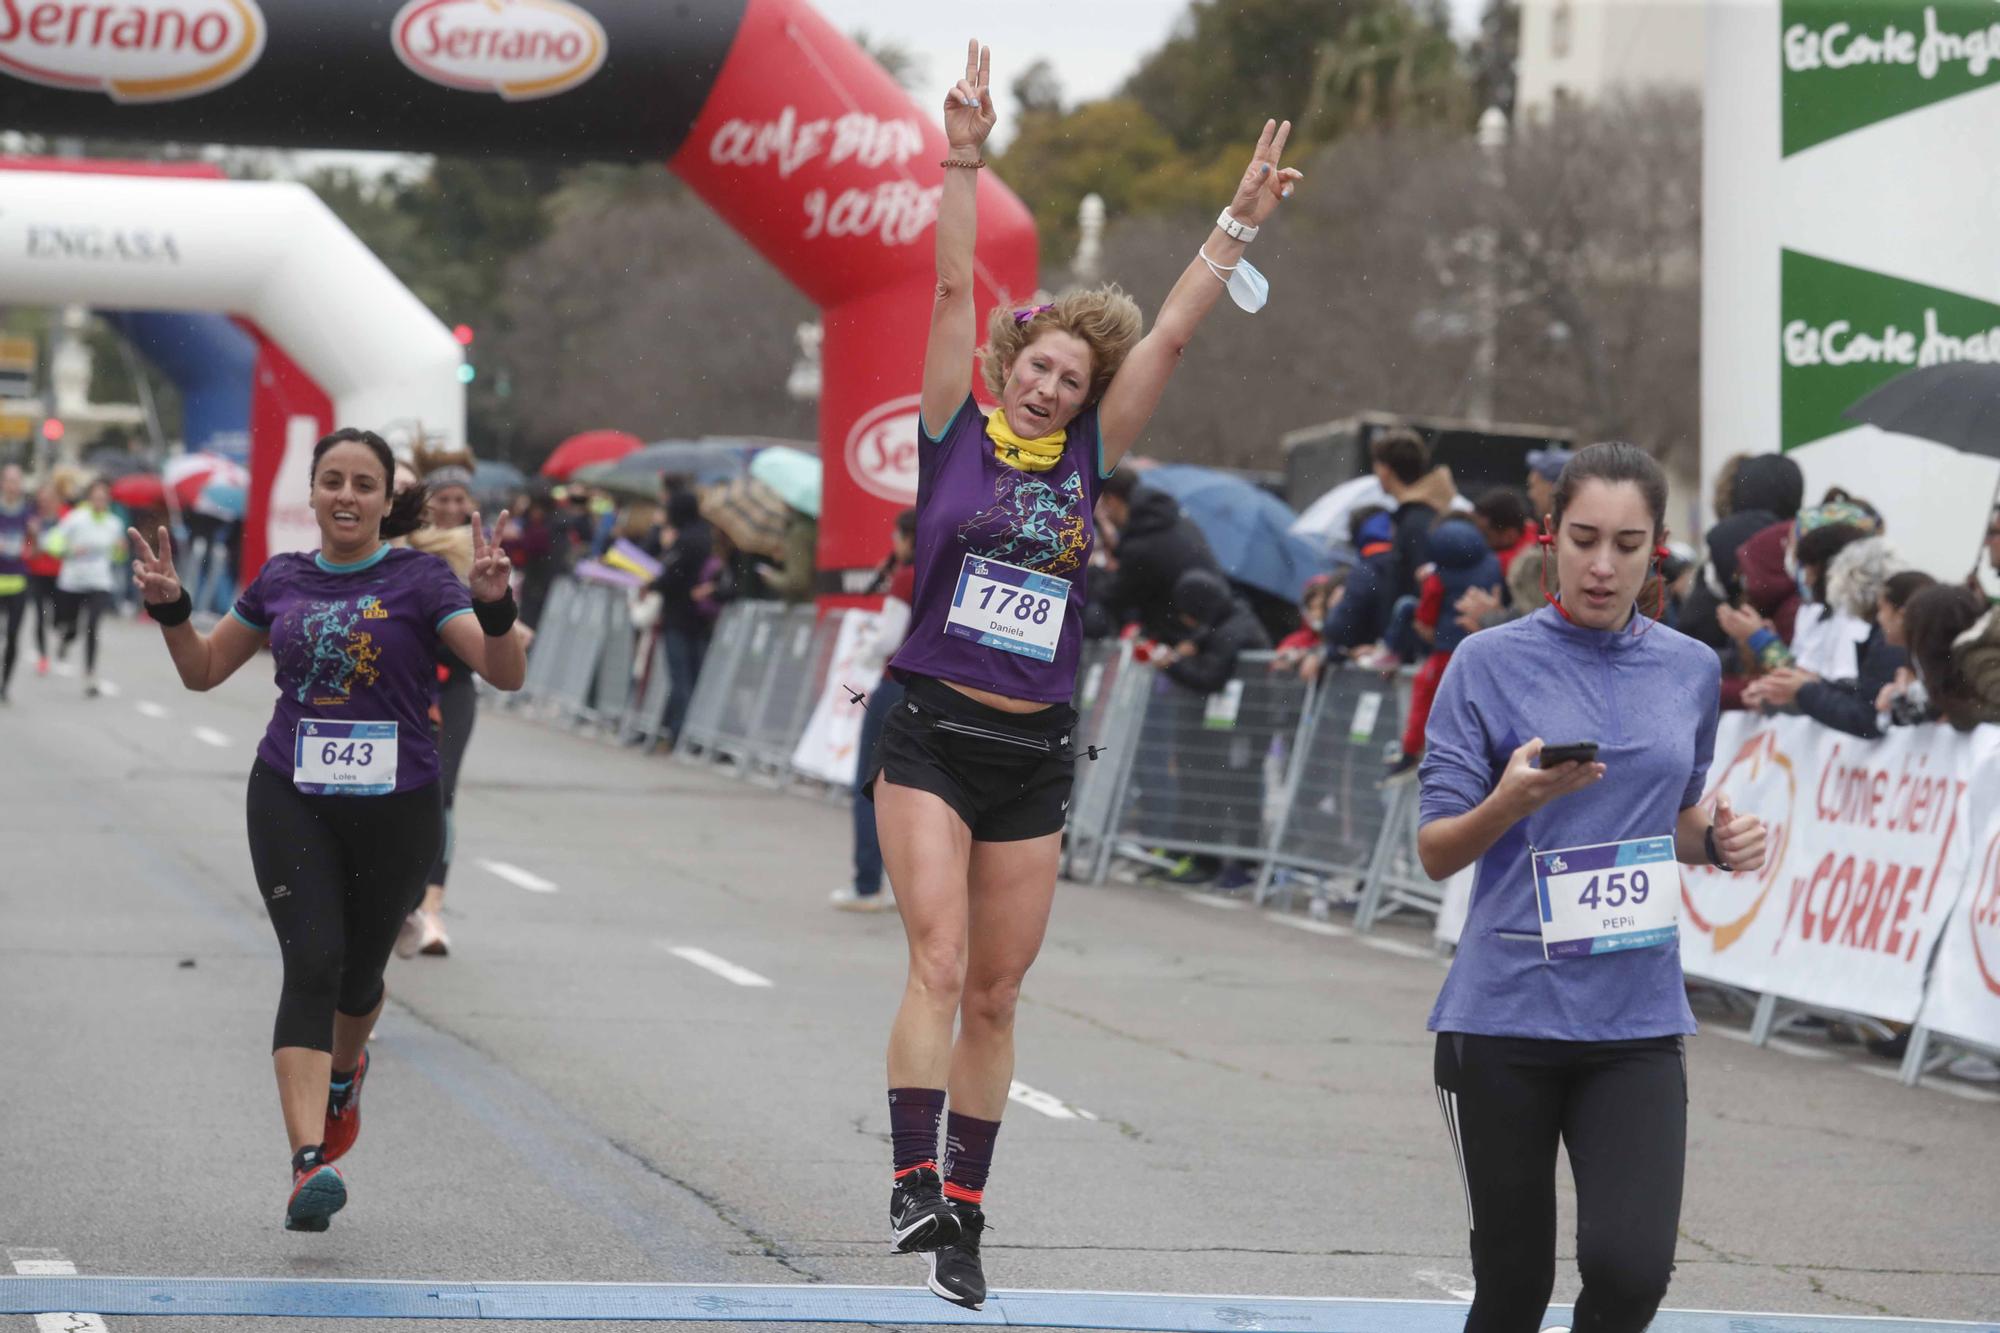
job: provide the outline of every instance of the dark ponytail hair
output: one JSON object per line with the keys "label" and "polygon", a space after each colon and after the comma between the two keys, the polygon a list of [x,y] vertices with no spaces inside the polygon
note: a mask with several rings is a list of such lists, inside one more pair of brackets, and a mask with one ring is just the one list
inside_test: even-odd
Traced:
{"label": "dark ponytail hair", "polygon": [[1667,478],[1657,462],[1638,446],[1623,442],[1605,442],[1591,445],[1574,454],[1564,466],[1554,488],[1551,506],[1555,530],[1559,533],[1565,510],[1585,481],[1594,479],[1613,484],[1630,483],[1638,487],[1646,502],[1654,523],[1653,542],[1659,542],[1664,527],[1668,496]]}
{"label": "dark ponytail hair", "polygon": [[[380,523],[380,536],[385,539],[393,539],[413,533],[425,525],[425,513],[429,498],[429,488],[420,482],[392,495],[391,504]],[[336,429],[316,443],[312,457],[312,475],[315,481],[321,458],[335,446],[346,443],[358,443],[368,448],[383,466],[384,487],[393,487],[397,461],[386,441],[377,433],[352,427]]]}

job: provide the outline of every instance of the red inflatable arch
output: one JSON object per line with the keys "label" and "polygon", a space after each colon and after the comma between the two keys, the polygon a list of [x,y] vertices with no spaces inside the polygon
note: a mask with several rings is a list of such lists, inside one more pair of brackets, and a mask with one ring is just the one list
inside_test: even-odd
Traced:
{"label": "red inflatable arch", "polygon": [[[839,595],[884,554],[891,516],[914,500],[917,397],[932,282],[932,231],[946,148],[936,107],[918,105],[877,64],[801,0],[208,0],[154,0],[143,50],[88,21],[0,25],[0,124],[40,132],[309,146],[664,161],[825,312],[819,434],[826,475],[819,555],[822,594]],[[1026,297],[1037,284],[1035,233],[1027,209],[990,174],[980,179],[979,303]],[[88,19],[89,0],[41,0]]]}

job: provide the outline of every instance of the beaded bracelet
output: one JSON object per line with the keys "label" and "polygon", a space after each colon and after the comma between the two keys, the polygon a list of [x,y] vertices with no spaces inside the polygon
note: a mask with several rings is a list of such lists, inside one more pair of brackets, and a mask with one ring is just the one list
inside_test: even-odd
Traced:
{"label": "beaded bracelet", "polygon": [[984,168],[987,164],[983,158],[972,161],[965,161],[947,158],[940,162],[940,166],[947,169],[956,167],[960,168],[975,169]]}

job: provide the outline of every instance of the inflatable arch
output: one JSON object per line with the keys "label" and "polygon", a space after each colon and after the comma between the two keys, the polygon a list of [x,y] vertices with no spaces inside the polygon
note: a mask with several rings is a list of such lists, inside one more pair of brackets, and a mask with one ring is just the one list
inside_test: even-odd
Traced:
{"label": "inflatable arch", "polygon": [[[947,146],[935,110],[922,109],[864,52],[801,0],[41,0],[32,11],[0,6],[0,127],[63,134],[664,162],[824,311],[823,386],[818,430],[826,466],[819,560],[823,595],[852,591],[854,574],[880,561],[893,513],[914,501],[916,406],[932,281],[931,235]],[[194,182],[102,180],[55,195],[12,196],[0,214],[0,298],[164,305],[154,294],[168,272],[194,266],[118,253],[39,267],[24,255],[24,229],[83,209],[104,237],[172,227],[177,238],[234,215],[242,199],[244,251],[214,274],[200,308],[235,310],[256,320],[331,397],[342,423],[461,421],[456,384],[431,383],[459,354],[432,320],[419,337],[406,294],[380,293],[380,310],[344,280],[318,279],[338,263],[360,278],[374,260],[330,260],[300,232],[325,234],[304,191]],[[977,298],[982,305],[1030,293],[1036,285],[1036,237],[1027,209],[993,177],[981,174]],[[58,279],[106,279],[142,289],[88,297]]]}
{"label": "inflatable arch", "polygon": [[244,546],[245,568],[253,571],[269,552],[303,548],[318,542],[304,482],[311,445],[336,419],[382,425],[415,419],[427,430],[456,439],[463,436],[464,394],[457,376],[463,353],[452,335],[307,187],[293,183],[221,181],[204,172],[164,172],[21,161],[7,164],[0,220],[0,301],[235,314],[260,340],[250,404],[252,493]]}

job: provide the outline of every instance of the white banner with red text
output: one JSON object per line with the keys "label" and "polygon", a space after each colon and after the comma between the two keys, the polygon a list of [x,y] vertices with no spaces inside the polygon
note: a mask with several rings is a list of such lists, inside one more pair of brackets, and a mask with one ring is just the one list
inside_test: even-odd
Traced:
{"label": "white banner with red text", "polygon": [[1934,1032],[2000,1051],[2000,728],[1982,727],[1971,738],[1971,776],[1967,802],[1972,815],[1968,879],[1947,920],[1921,1014],[1920,1023]]}
{"label": "white banner with red text", "polygon": [[[1802,717],[1763,718],[1734,711],[1721,717],[1706,800],[1726,791],[1736,812],[1761,816],[1769,831],[1769,856],[1761,873],[1729,874],[1703,867],[1684,867],[1681,944],[1687,974],[1816,1006],[1909,1022],[1924,1004],[1929,965],[1969,879],[1976,835],[1968,793],[1974,782],[1974,738],[1940,726],[1895,729],[1881,741],[1861,740]],[[2000,766],[2000,752],[1981,768]]]}

